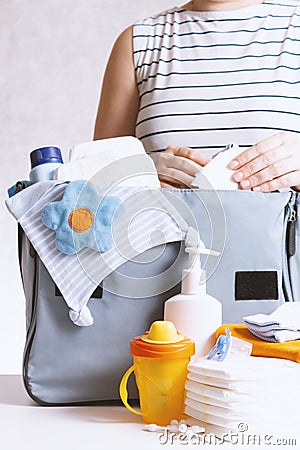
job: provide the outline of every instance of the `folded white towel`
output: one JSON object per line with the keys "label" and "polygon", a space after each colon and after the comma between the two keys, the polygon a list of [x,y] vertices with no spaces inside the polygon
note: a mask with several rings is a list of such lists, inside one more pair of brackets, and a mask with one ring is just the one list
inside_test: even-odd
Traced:
{"label": "folded white towel", "polygon": [[102,192],[115,185],[122,186],[147,186],[151,188],[160,188],[160,183],[154,163],[150,156],[146,153],[142,143],[139,139],[131,136],[127,136],[88,142],[73,147],[70,151],[70,161],[58,167],[55,172],[54,178],[58,180],[72,181],[77,180],[88,180],[92,181],[93,185]]}

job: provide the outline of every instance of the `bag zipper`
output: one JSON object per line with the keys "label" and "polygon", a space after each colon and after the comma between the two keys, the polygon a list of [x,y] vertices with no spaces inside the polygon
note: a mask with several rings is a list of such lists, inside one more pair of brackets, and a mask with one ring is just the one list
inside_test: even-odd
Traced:
{"label": "bag zipper", "polygon": [[293,294],[291,275],[290,264],[291,257],[295,255],[296,249],[296,234],[297,212],[297,208],[296,204],[297,198],[297,193],[292,193],[292,194],[287,205],[286,216],[286,229],[284,246],[285,262],[285,270],[287,275],[284,279],[284,289],[286,301],[294,301]]}
{"label": "bag zipper", "polygon": [[289,215],[287,225],[286,244],[288,257],[295,255],[296,249],[296,229],[297,213],[296,204],[294,203],[291,207],[289,211]]}

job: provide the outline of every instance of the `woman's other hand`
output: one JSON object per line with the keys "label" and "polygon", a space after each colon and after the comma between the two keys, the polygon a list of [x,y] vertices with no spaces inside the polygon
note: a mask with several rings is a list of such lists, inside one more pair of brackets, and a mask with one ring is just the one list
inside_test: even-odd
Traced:
{"label": "woman's other hand", "polygon": [[211,160],[211,158],[195,150],[189,148],[177,146],[168,146],[164,152],[150,154],[155,164],[161,184],[161,187],[168,188],[189,188],[196,174],[205,165]]}
{"label": "woman's other hand", "polygon": [[237,156],[229,163],[228,167],[235,171],[233,175],[234,180],[239,183],[239,189],[251,189],[254,191],[271,192],[279,189],[292,187],[297,190],[300,190],[300,139],[291,133],[284,132],[280,132],[259,142]]}

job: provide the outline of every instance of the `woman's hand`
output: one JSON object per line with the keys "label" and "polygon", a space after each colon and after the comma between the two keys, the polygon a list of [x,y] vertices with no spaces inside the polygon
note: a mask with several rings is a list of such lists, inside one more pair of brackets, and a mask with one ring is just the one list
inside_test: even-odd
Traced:
{"label": "woman's hand", "polygon": [[176,146],[170,146],[163,152],[150,154],[155,164],[161,184],[161,187],[182,188],[190,187],[195,176],[203,166],[207,164],[211,159],[211,158],[195,150],[184,147]]}
{"label": "woman's hand", "polygon": [[229,163],[228,167],[235,171],[233,175],[234,180],[239,183],[239,189],[251,189],[255,191],[271,192],[283,188],[292,187],[300,191],[300,139],[291,133],[281,132],[259,142],[237,156]]}

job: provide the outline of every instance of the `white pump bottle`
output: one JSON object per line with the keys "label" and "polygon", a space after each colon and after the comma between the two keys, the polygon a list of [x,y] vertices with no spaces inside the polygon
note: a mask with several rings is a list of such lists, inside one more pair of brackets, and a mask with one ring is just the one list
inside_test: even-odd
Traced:
{"label": "white pump bottle", "polygon": [[183,270],[182,277],[181,293],[171,298],[165,302],[164,313],[164,319],[173,322],[177,330],[183,335],[193,340],[195,343],[196,350],[193,359],[197,359],[199,357],[206,356],[215,343],[215,333],[218,327],[222,326],[222,304],[215,298],[206,293],[206,272],[201,267],[200,254],[211,254],[216,256],[220,253],[205,248],[197,233],[198,239],[191,246],[187,246],[185,250],[189,255],[189,265],[188,269]]}

